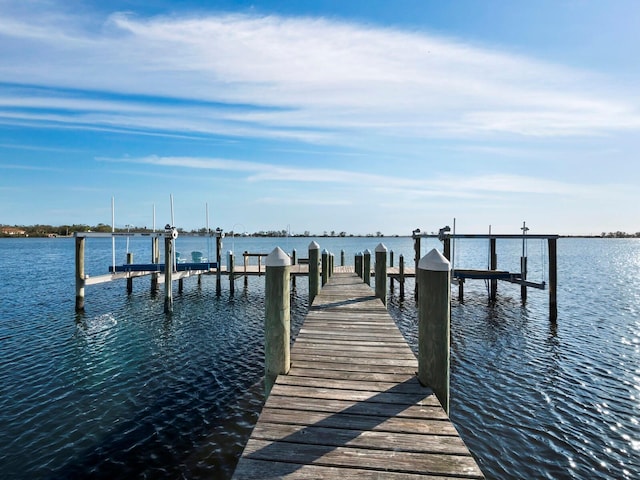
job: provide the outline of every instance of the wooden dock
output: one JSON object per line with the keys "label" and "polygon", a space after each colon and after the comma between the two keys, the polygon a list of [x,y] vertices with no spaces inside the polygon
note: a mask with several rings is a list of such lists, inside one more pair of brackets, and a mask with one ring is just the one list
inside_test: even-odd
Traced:
{"label": "wooden dock", "polygon": [[235,470],[234,479],[277,478],[369,479],[460,478],[484,478],[481,471],[432,391],[420,385],[416,376],[417,360],[382,303],[359,277],[352,273],[335,273],[316,297],[291,351],[291,368],[288,375],[279,375]]}

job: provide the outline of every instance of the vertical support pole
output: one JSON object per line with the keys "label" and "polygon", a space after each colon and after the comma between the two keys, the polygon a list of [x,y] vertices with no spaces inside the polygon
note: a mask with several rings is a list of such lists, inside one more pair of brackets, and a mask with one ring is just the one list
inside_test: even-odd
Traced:
{"label": "vertical support pole", "polygon": [[443,241],[443,256],[449,261],[451,261],[451,238],[448,236],[446,236]]}
{"label": "vertical support pole", "polygon": [[184,280],[183,278],[179,278],[178,281],[178,293],[181,294],[183,293],[184,284]]}
{"label": "vertical support pole", "polygon": [[[497,270],[497,265],[496,242],[496,238],[490,238],[490,269],[494,271]],[[497,286],[498,282],[497,279],[490,279],[490,301],[495,302],[497,298]]]}
{"label": "vertical support pole", "polygon": [[394,267],[394,251],[392,250],[390,250],[389,254],[390,258],[389,267]]}
{"label": "vertical support pole", "polygon": [[363,252],[363,279],[366,284],[370,286],[371,284],[371,253],[368,249]]}
{"label": "vertical support pole", "polygon": [[172,281],[173,259],[173,240],[169,232],[165,237],[165,261],[164,265],[165,269],[165,275],[164,282],[165,288],[164,311],[166,313],[172,313],[173,309],[172,292]]}
{"label": "vertical support pole", "polygon": [[[157,265],[159,262],[160,253],[159,250],[159,238],[155,235],[152,239],[152,245],[151,262]],[[151,276],[151,292],[157,292],[159,274],[155,271]]]}
{"label": "vertical support pole", "polygon": [[548,241],[549,269],[549,315],[551,322],[556,322],[557,318],[557,238],[549,238]]}
{"label": "vertical support pole", "polygon": [[419,235],[416,234],[414,230],[414,261],[415,265],[414,269],[415,275],[415,282],[414,295],[417,300],[419,292],[418,285],[419,280],[418,275],[418,264],[420,259],[421,245],[421,240]]}
{"label": "vertical support pole", "polygon": [[277,246],[267,257],[265,263],[266,267],[265,290],[265,396],[268,397],[278,375],[288,373],[290,366],[290,289],[289,285],[290,277],[290,257],[281,249]]}
{"label": "vertical support pole", "polygon": [[361,278],[363,278],[363,256],[362,252],[359,252],[355,254],[354,262],[355,270],[356,274]]}
{"label": "vertical support pole", "polygon": [[221,229],[217,228],[215,233],[216,239],[216,295],[221,295],[221,254],[223,233]]}
{"label": "vertical support pole", "polygon": [[381,243],[375,248],[375,293],[378,298],[380,298],[385,306],[387,305],[387,253],[387,247]]}
{"label": "vertical support pole", "polygon": [[[294,249],[292,250],[291,261],[292,265],[297,265],[297,253],[296,249]],[[296,286],[296,277],[295,275],[291,275],[291,278],[292,288],[295,288]]]}
{"label": "vertical support pole", "polygon": [[82,312],[85,308],[85,246],[86,238],[75,235],[75,287],[76,292],[75,307],[75,312]]}
{"label": "vertical support pole", "polygon": [[340,266],[343,267],[345,266],[345,252],[343,248],[341,251],[340,264]]}
{"label": "vertical support pole", "polygon": [[405,269],[404,256],[401,254],[399,258],[399,272],[400,294],[400,299],[403,300],[405,295]]}
{"label": "vertical support pole", "polygon": [[332,277],[334,273],[335,263],[335,255],[332,253],[330,253],[329,258],[329,266],[330,264],[329,272],[329,277]]}
{"label": "vertical support pole", "polygon": [[463,304],[464,298],[464,278],[458,278],[458,301]]}
{"label": "vertical support pole", "polygon": [[245,288],[248,287],[247,265],[248,261],[248,251],[244,251],[243,257],[244,273],[244,286]]}
{"label": "vertical support pole", "polygon": [[432,388],[447,414],[449,413],[449,379],[450,357],[450,296],[451,292],[450,281],[450,262],[434,248],[420,260],[417,274],[420,278],[420,288],[418,308],[418,376],[421,383]]}
{"label": "vertical support pole", "polygon": [[[132,277],[128,277],[126,282],[127,286],[127,292],[128,294],[132,294],[133,288],[133,279]],[[126,260],[127,264],[132,264],[133,262],[133,253],[129,251],[126,255]]]}
{"label": "vertical support pole", "polygon": [[321,265],[322,286],[323,286],[327,283],[329,276],[329,254],[328,252],[325,248],[322,252],[321,256],[321,260],[322,266]]}
{"label": "vertical support pole", "polygon": [[227,265],[229,280],[230,295],[233,296],[235,292],[235,259],[233,251],[228,251],[227,258]]}
{"label": "vertical support pole", "polygon": [[308,277],[309,281],[309,305],[311,306],[315,298],[319,292],[319,273],[318,269],[319,259],[319,246],[317,242],[313,241],[308,246],[308,260],[309,273]]}
{"label": "vertical support pole", "polygon": [[[527,258],[528,257],[524,256],[520,258],[521,268],[521,279],[526,281],[527,277]],[[526,285],[521,285],[521,298],[523,303],[526,303],[527,297],[527,289]]]}

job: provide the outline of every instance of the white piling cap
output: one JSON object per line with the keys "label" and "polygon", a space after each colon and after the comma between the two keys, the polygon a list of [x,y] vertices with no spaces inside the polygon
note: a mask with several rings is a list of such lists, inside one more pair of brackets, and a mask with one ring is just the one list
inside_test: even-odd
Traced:
{"label": "white piling cap", "polygon": [[372,252],[368,249],[367,248],[364,252],[364,255],[370,255],[371,253]]}
{"label": "white piling cap", "polygon": [[287,266],[291,265],[291,260],[288,254],[285,253],[280,247],[276,247],[265,259],[265,265],[268,267],[276,267]]}
{"label": "white piling cap", "polygon": [[387,247],[382,243],[381,243],[375,248],[375,252],[387,252]]}
{"label": "white piling cap", "polygon": [[434,248],[428,253],[420,259],[418,264],[418,268],[422,270],[437,271],[450,271],[451,267],[450,263],[438,250]]}
{"label": "white piling cap", "polygon": [[323,248],[322,254],[324,255],[328,255],[329,253],[329,251],[325,248],[324,250]]}
{"label": "white piling cap", "polygon": [[318,243],[314,241],[313,241],[309,244],[308,249],[309,250],[319,250],[320,247]]}

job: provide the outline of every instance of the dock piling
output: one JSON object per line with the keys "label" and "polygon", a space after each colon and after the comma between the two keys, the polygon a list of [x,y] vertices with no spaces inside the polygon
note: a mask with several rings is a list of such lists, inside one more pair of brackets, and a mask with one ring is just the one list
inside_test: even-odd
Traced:
{"label": "dock piling", "polygon": [[[127,292],[128,294],[132,294],[133,288],[133,279],[132,277],[128,277],[126,282],[127,286]],[[133,264],[133,253],[131,252],[127,252],[126,257],[126,263],[129,264]]]}
{"label": "dock piling", "polygon": [[235,261],[234,252],[230,250],[227,254],[227,266],[229,279],[230,295],[233,296],[235,292]]}
{"label": "dock piling", "polygon": [[[159,239],[156,235],[152,239],[152,243],[151,262],[154,264],[158,264],[160,258]],[[151,290],[153,294],[157,291],[159,274],[155,271],[151,276]]]}
{"label": "dock piling", "polygon": [[366,249],[363,254],[363,279],[366,284],[370,286],[371,284],[371,251],[368,249]]}
{"label": "dock piling", "polygon": [[267,257],[265,262],[266,268],[265,291],[265,396],[268,397],[278,375],[288,373],[290,366],[290,272],[290,257],[281,249],[277,246]]}
{"label": "dock piling", "polygon": [[[490,240],[490,270],[497,271],[497,265],[496,242],[496,238],[491,237]],[[498,279],[490,279],[490,301],[495,302],[497,298],[497,289]]]}
{"label": "dock piling", "polygon": [[329,254],[328,252],[325,248],[322,252],[321,257],[321,270],[322,286],[323,286],[327,283],[329,276]]}
{"label": "dock piling", "polygon": [[358,252],[355,254],[354,261],[354,265],[356,274],[361,278],[363,278],[363,256],[362,252]]}
{"label": "dock piling", "polygon": [[75,236],[75,283],[76,289],[75,312],[83,312],[85,308],[85,272],[84,274],[85,266],[85,237]]}
{"label": "dock piling", "polygon": [[380,298],[385,306],[387,305],[387,265],[386,267],[387,259],[387,247],[381,243],[375,248],[375,293],[378,298]]}
{"label": "dock piling", "polygon": [[450,304],[451,288],[450,284],[451,268],[449,261],[435,249],[433,249],[420,260],[418,274],[419,278],[418,325],[418,376],[421,383],[432,388],[447,414],[449,413],[449,379],[450,357]]}
{"label": "dock piling", "polygon": [[319,273],[318,269],[319,257],[319,244],[313,240],[308,247],[308,263],[309,273],[308,277],[309,285],[309,305],[312,305],[313,301],[319,292]]}
{"label": "dock piling", "polygon": [[173,253],[173,245],[172,230],[168,230],[165,236],[165,277],[164,282],[165,288],[164,311],[166,313],[172,313],[173,309],[172,290]]}
{"label": "dock piling", "polygon": [[549,314],[551,322],[556,322],[557,318],[557,242],[556,238],[550,238],[548,239],[549,275]]}
{"label": "dock piling", "polygon": [[402,253],[399,257],[399,272],[400,294],[400,299],[403,300],[405,296],[405,266],[404,257]]}

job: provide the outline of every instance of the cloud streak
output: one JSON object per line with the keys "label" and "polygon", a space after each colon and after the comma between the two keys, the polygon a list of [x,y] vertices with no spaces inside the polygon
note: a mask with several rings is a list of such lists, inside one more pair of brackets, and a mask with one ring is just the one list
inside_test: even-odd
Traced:
{"label": "cloud streak", "polygon": [[[50,120],[89,126],[244,137],[289,139],[307,143],[349,143],[355,135],[411,138],[441,138],[502,136],[506,135],[540,137],[599,135],[640,129],[639,107],[608,88],[604,82],[584,72],[423,32],[409,32],[315,18],[224,14],[200,16],[143,17],[122,13],[88,19],[53,11],[30,12],[28,17],[0,3],[0,56],[0,77],[12,84],[11,93],[0,98],[0,118],[9,123],[15,118],[37,125]],[[193,100],[190,105],[139,98],[112,98],[112,94]],[[62,93],[45,95],[26,86],[72,89]]]}

